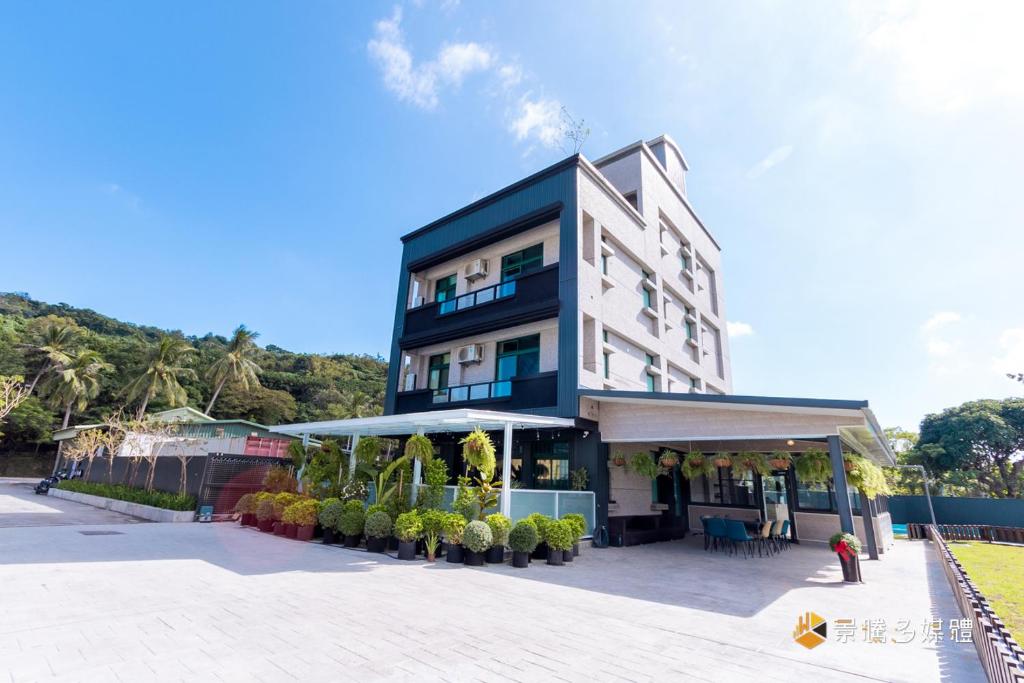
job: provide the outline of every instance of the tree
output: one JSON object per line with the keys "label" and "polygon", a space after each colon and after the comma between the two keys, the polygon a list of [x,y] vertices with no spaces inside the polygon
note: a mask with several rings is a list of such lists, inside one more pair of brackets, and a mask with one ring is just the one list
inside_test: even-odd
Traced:
{"label": "tree", "polygon": [[171,407],[187,405],[187,393],[180,383],[181,379],[196,379],[196,372],[186,366],[190,356],[196,352],[195,348],[184,339],[169,335],[162,335],[156,344],[151,347],[145,364],[145,370],[125,388],[129,403],[141,399],[138,415],[140,419],[144,416],[146,408],[150,400],[161,395]]}
{"label": "tree", "polygon": [[55,316],[50,316],[42,325],[41,329],[33,341],[22,345],[29,356],[36,359],[39,364],[38,369],[29,387],[28,394],[32,393],[41,379],[54,369],[62,367],[71,361],[72,354],[80,336],[80,329],[75,325]]}
{"label": "tree", "polygon": [[113,366],[105,361],[96,351],[84,350],[71,358],[69,362],[63,366],[55,367],[44,382],[43,391],[48,394],[50,406],[63,409],[62,429],[67,429],[73,409],[79,412],[85,410],[91,400],[98,396],[100,389],[100,374],[113,370]]}
{"label": "tree", "polygon": [[926,467],[943,472],[970,470],[975,472],[978,481],[992,497],[1021,498],[1024,469],[1024,399],[1012,398],[1001,400],[982,400],[969,402],[925,417],[921,424],[920,437],[916,448]]}
{"label": "tree", "polygon": [[103,432],[102,442],[106,457],[108,458],[108,483],[113,483],[113,466],[116,458],[125,440],[126,432],[124,424],[123,410],[118,409],[108,416],[105,421],[106,428]]}
{"label": "tree", "polygon": [[562,144],[562,148],[565,152],[573,155],[578,154],[589,136],[590,130],[584,119],[577,120],[568,112],[567,108],[563,106],[560,111],[560,127],[565,140]]}
{"label": "tree", "polygon": [[221,391],[229,380],[238,384],[246,391],[260,386],[258,375],[260,368],[252,358],[258,350],[254,341],[260,334],[249,330],[243,325],[239,325],[235,330],[224,355],[210,365],[207,371],[207,378],[214,383],[214,391],[204,412],[210,413]]}
{"label": "tree", "polygon": [[24,383],[24,378],[20,376],[6,376],[0,375],[0,423],[29,396],[30,391],[28,386]]}

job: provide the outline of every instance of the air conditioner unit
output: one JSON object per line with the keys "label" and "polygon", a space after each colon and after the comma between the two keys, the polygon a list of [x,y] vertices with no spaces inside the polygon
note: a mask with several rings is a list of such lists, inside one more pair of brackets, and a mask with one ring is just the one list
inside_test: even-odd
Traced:
{"label": "air conditioner unit", "polygon": [[488,275],[488,261],[485,259],[475,259],[467,264],[464,269],[464,275],[465,279],[471,281],[483,278]]}
{"label": "air conditioner unit", "polygon": [[415,390],[416,386],[416,374],[412,373],[406,375],[405,379],[404,388],[405,391],[411,391]]}
{"label": "air conditioner unit", "polygon": [[425,298],[421,296],[418,296],[413,298],[413,306],[414,308],[423,306],[425,303]]}
{"label": "air conditioner unit", "polygon": [[479,344],[471,344],[458,348],[457,353],[457,359],[460,364],[480,363],[483,359],[483,347]]}

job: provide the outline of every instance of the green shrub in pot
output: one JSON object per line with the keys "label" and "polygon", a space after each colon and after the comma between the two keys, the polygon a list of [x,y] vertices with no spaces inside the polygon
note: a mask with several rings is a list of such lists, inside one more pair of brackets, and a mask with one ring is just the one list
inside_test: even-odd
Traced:
{"label": "green shrub in pot", "polygon": [[579,542],[587,532],[587,525],[585,517],[581,514],[577,513],[571,513],[563,516],[562,520],[567,522],[571,525],[573,533],[573,545],[572,549],[574,555],[579,555],[578,548]]}
{"label": "green shrub in pot", "polygon": [[530,553],[534,551],[539,541],[539,537],[535,525],[525,518],[516,523],[509,533],[508,543],[512,550],[512,566],[519,568],[524,568],[528,566]]}
{"label": "green shrub in pot", "polygon": [[355,538],[362,534],[365,522],[365,514],[362,502],[353,500],[345,503],[339,523],[338,530],[349,539]]}
{"label": "green shrub in pot", "polygon": [[390,516],[384,510],[376,510],[366,516],[364,527],[364,533],[369,538],[387,538],[392,534],[393,526]]}
{"label": "green shrub in pot", "polygon": [[570,522],[566,520],[554,520],[546,526],[544,538],[551,550],[555,550],[562,551],[571,550],[574,539],[574,525]]}
{"label": "green shrub in pot", "polygon": [[487,516],[485,521],[492,533],[492,545],[495,547],[503,547],[507,545],[511,526],[511,522],[508,517],[500,513],[495,513]]}
{"label": "green shrub in pot", "polygon": [[420,516],[424,541],[425,552],[428,560],[432,562],[435,560],[440,541],[446,515],[442,510],[434,509],[429,509],[422,512]]}
{"label": "green shrub in pot", "polygon": [[413,542],[419,539],[423,532],[423,523],[418,512],[414,511],[409,511],[398,515],[395,520],[394,527],[394,534],[401,542]]}
{"label": "green shrub in pot", "polygon": [[478,520],[474,520],[466,525],[463,535],[463,544],[466,548],[474,553],[483,553],[493,545],[493,537],[490,527],[484,522]]}

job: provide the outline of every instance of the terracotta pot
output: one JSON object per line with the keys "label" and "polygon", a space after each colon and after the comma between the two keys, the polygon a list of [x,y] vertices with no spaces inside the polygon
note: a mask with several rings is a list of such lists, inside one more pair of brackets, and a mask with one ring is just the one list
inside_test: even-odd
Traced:
{"label": "terracotta pot", "polygon": [[302,541],[312,541],[315,530],[315,525],[308,525],[306,526],[296,526],[296,539]]}
{"label": "terracotta pot", "polygon": [[240,520],[240,526],[255,526],[257,523],[256,517],[254,513],[242,513]]}
{"label": "terracotta pot", "polygon": [[262,520],[257,520],[257,526],[259,531],[268,533],[273,531],[273,520],[269,519]]}
{"label": "terracotta pot", "polygon": [[713,462],[714,465],[721,468],[728,467],[732,464],[731,460],[725,459],[715,459]]}
{"label": "terracotta pot", "polygon": [[790,460],[780,459],[773,459],[769,460],[769,464],[776,470],[785,470],[789,468],[790,464]]}
{"label": "terracotta pot", "polygon": [[273,534],[281,536],[285,535],[285,524],[280,521],[274,521],[273,524]]}
{"label": "terracotta pot", "polygon": [[669,457],[662,457],[659,461],[662,467],[668,468],[672,468],[679,462],[677,457],[673,456]]}
{"label": "terracotta pot", "polygon": [[297,525],[290,523],[285,523],[285,535],[287,538],[294,539],[297,537]]}
{"label": "terracotta pot", "polygon": [[622,467],[626,464],[626,460],[624,457],[616,456],[612,460],[613,464],[618,467]]}

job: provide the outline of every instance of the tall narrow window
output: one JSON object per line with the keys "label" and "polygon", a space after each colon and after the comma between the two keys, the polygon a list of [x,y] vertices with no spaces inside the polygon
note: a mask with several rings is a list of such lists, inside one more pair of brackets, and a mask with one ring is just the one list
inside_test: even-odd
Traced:
{"label": "tall narrow window", "polygon": [[603,376],[606,380],[610,378],[610,354],[604,351],[603,356]]}
{"label": "tall narrow window", "polygon": [[601,255],[601,271],[602,275],[608,275],[608,255]]}
{"label": "tall narrow window", "polygon": [[655,375],[648,373],[646,375],[646,386],[648,392],[654,392],[656,387],[655,386]]}
{"label": "tall narrow window", "polygon": [[654,356],[649,353],[645,353],[645,361],[646,365],[651,366],[655,365],[654,364]]}
{"label": "tall narrow window", "polygon": [[455,298],[456,293],[457,275],[454,274],[438,279],[435,284],[435,301],[440,302],[449,301]]}
{"label": "tall narrow window", "polygon": [[502,257],[502,268],[501,277],[502,281],[513,280],[543,267],[543,244],[538,244]]}
{"label": "tall narrow window", "polygon": [[447,396],[447,388],[449,384],[450,354],[446,353],[444,354],[434,355],[429,358],[428,369],[428,388],[432,390],[435,397],[443,395]]}
{"label": "tall narrow window", "polygon": [[685,251],[681,251],[681,266],[684,271],[690,271],[690,261],[689,257]]}
{"label": "tall narrow window", "polygon": [[651,292],[646,287],[642,287],[641,291],[642,297],[643,306],[646,308],[651,308]]}
{"label": "tall narrow window", "polygon": [[526,337],[499,342],[497,349],[496,370],[496,381],[508,380],[520,376],[539,373],[539,334]]}

